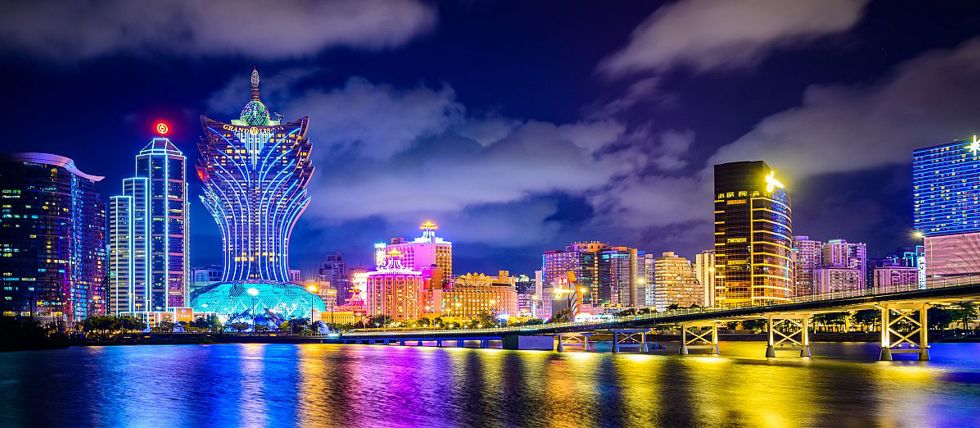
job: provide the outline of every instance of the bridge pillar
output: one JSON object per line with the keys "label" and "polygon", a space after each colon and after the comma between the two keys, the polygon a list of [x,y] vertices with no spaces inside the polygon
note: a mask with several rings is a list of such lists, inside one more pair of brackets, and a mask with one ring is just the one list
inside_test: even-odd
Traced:
{"label": "bridge pillar", "polygon": [[422,340],[418,340],[417,342],[417,346],[421,347],[422,345],[423,347],[423,342]]}
{"label": "bridge pillar", "polygon": [[679,355],[688,355],[689,351],[687,345],[688,341],[687,340],[687,326],[683,324],[681,326],[681,344],[679,352]]}
{"label": "bridge pillar", "polygon": [[767,320],[767,324],[768,338],[766,352],[766,358],[775,358],[776,356],[775,352],[774,329],[773,315],[768,315]]}
{"label": "bridge pillar", "polygon": [[487,348],[489,348],[489,340],[487,339],[484,339],[480,340],[480,347],[484,349]]}
{"label": "bridge pillar", "polygon": [[457,340],[457,347],[459,347],[461,348],[465,346],[465,340],[461,339]]}
{"label": "bridge pillar", "polygon": [[619,336],[618,338],[619,333],[615,331],[613,333],[613,343],[612,352],[617,354],[620,350],[619,345]]}
{"label": "bridge pillar", "polygon": [[712,354],[720,354],[718,342],[718,324],[713,322],[712,327]]}
{"label": "bridge pillar", "polygon": [[[688,355],[690,347],[701,348],[708,348],[711,354],[718,354],[718,337],[717,322],[712,321],[709,325],[703,322],[688,324],[681,323],[681,347],[679,353],[681,355]],[[710,327],[710,330],[704,330],[704,327]]]}
{"label": "bridge pillar", "polygon": [[[925,303],[919,304],[907,304],[885,305],[881,307],[881,346],[880,361],[893,361],[893,353],[916,353],[920,361],[928,361],[930,357],[928,341],[928,311],[929,305]],[[918,317],[913,316],[914,312],[918,312]],[[898,339],[893,342],[893,336]],[[918,342],[914,339],[918,336]]]}
{"label": "bridge pillar", "polygon": [[810,346],[809,335],[809,330],[810,316],[804,316],[802,320],[802,330],[801,339],[802,347],[800,355],[801,358],[811,358]]}
{"label": "bridge pillar", "polygon": [[443,347],[443,345],[442,340],[436,340],[436,346],[439,347]]}
{"label": "bridge pillar", "polygon": [[562,352],[564,351],[563,340],[563,336],[560,334],[556,334],[555,337],[556,342],[555,343],[555,351],[558,352]]}
{"label": "bridge pillar", "polygon": [[404,346],[406,345],[406,341],[404,340],[400,340],[399,343],[400,346]]}

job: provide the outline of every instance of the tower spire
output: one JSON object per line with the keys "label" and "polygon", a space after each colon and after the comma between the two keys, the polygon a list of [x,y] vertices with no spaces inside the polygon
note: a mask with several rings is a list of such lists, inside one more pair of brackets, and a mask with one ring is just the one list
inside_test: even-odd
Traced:
{"label": "tower spire", "polygon": [[259,100],[259,74],[256,68],[253,68],[251,75],[251,100]]}

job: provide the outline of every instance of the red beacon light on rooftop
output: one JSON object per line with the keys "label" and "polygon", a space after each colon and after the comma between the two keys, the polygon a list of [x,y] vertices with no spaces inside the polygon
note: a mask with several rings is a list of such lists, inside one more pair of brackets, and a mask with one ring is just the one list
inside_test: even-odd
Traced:
{"label": "red beacon light on rooftop", "polygon": [[167,135],[170,131],[169,125],[166,122],[160,121],[154,125],[154,129],[156,133],[160,135],[162,137]]}

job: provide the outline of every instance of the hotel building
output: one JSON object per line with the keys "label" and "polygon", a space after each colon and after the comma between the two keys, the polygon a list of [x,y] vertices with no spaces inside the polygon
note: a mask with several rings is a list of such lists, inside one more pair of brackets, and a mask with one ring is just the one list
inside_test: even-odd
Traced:
{"label": "hotel building", "polygon": [[424,284],[422,272],[402,265],[402,254],[397,250],[392,249],[388,254],[385,265],[375,271],[366,273],[366,288],[367,294],[366,307],[368,316],[384,316],[396,321],[418,320],[423,313],[423,290]]}
{"label": "hotel building", "polygon": [[[421,224],[422,236],[410,241],[400,238],[394,238],[385,246],[383,252],[387,254],[396,249],[402,256],[402,265],[420,272],[434,266],[443,272],[444,283],[448,283],[452,277],[452,243],[436,235],[438,227],[433,221],[426,221]],[[381,250],[376,245],[376,251]]]}
{"label": "hotel building", "polygon": [[705,250],[700,253],[695,255],[695,259],[694,268],[695,276],[703,291],[703,306],[711,307],[715,305],[715,289],[716,285],[715,276],[715,250]]}
{"label": "hotel building", "polygon": [[685,258],[678,256],[672,252],[664,252],[661,257],[656,258],[653,279],[653,285],[655,301],[653,307],[658,311],[664,311],[674,304],[681,308],[688,308],[694,305],[701,306],[705,305],[703,288],[696,278],[695,273],[689,260]]}
{"label": "hotel building", "polygon": [[498,276],[490,276],[482,274],[470,273],[460,276],[455,280],[450,288],[442,292],[442,302],[441,314],[442,318],[463,319],[471,319],[481,315],[505,316],[519,316],[518,297],[516,286],[516,278],[510,276],[508,271],[499,271]]}
{"label": "hotel building", "polygon": [[775,176],[775,172],[763,161],[723,163],[714,166],[716,281],[716,302],[718,306],[730,307],[783,302],[788,301],[792,295],[791,252],[792,216],[790,198],[783,185]]}

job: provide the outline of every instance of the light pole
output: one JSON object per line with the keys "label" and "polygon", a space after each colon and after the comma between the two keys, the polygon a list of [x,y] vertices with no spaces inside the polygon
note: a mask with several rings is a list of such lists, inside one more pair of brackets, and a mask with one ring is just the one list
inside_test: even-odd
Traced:
{"label": "light pole", "polygon": [[311,331],[313,330],[314,322],[314,313],[315,309],[314,302],[314,295],[318,290],[316,284],[311,284],[307,286],[307,290],[310,294],[310,323]]}
{"label": "light pole", "polygon": [[255,320],[256,316],[255,313],[257,302],[257,297],[259,294],[259,290],[254,287],[247,288],[247,292],[252,298],[253,303],[251,311],[251,315],[253,318],[253,329],[254,331]]}

